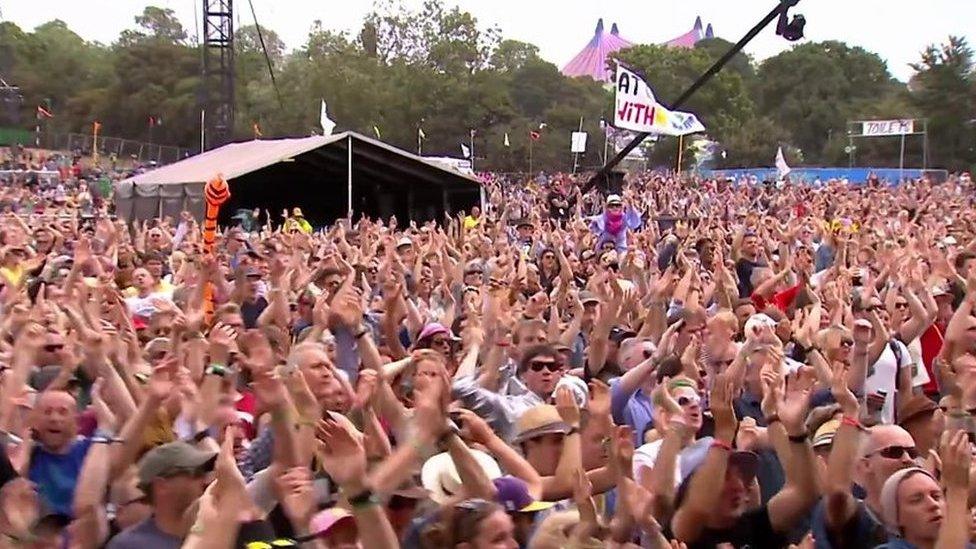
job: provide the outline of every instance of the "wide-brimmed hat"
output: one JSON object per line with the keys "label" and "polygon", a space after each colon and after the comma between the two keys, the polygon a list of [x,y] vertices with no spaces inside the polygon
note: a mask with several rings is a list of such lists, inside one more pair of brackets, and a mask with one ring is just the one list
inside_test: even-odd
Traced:
{"label": "wide-brimmed hat", "polygon": [[[421,471],[421,482],[424,488],[430,492],[431,499],[437,503],[443,504],[461,492],[461,478],[449,453],[445,452],[430,457],[423,465]],[[501,471],[497,462],[488,454],[480,450],[470,449],[472,455],[489,479],[495,479],[501,476]]]}
{"label": "wide-brimmed hat", "polygon": [[512,442],[519,443],[548,434],[568,434],[572,429],[560,416],[555,406],[547,404],[539,404],[525,411],[517,420],[515,426],[515,435]]}

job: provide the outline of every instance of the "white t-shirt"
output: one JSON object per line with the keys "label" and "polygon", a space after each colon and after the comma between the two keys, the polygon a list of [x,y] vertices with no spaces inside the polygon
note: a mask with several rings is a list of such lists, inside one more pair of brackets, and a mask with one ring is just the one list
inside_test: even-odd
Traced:
{"label": "white t-shirt", "polygon": [[[705,455],[714,439],[710,437],[703,437],[680,451],[675,469],[675,487],[677,488],[687,475],[704,460]],[[634,479],[640,485],[644,467],[653,469],[658,454],[663,443],[663,438],[640,446],[635,450],[632,462]]]}
{"label": "white t-shirt", "polygon": [[[865,395],[885,393],[885,399],[881,414],[881,422],[887,424],[894,424],[895,414],[895,395],[897,388],[897,376],[899,367],[912,367],[914,363],[911,353],[904,343],[898,340],[887,343],[883,351],[875,363],[869,367],[865,385]],[[924,367],[913,367],[912,383],[913,387],[922,386],[930,380]],[[901,363],[896,366],[896,356],[891,345],[899,346]]]}

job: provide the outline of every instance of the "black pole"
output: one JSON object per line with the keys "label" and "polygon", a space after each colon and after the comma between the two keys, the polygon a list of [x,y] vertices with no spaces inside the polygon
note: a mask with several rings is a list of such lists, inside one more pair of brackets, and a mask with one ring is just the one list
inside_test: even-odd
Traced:
{"label": "black pole", "polygon": [[[799,0],[781,0],[774,9],[769,12],[766,16],[735,44],[680,95],[678,99],[671,105],[670,109],[678,109],[703,85],[722,69],[733,56],[740,51],[771,22],[779,16],[781,12],[795,5]],[[641,132],[608,162],[580,188],[583,195],[594,187],[600,179],[605,179],[608,173],[645,139],[652,134]]]}

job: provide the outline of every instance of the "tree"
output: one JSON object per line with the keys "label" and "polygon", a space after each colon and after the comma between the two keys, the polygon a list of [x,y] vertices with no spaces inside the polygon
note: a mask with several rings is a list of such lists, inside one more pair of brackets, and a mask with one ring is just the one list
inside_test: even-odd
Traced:
{"label": "tree", "polygon": [[141,15],[136,16],[135,20],[138,25],[147,31],[155,38],[173,43],[183,43],[187,38],[186,32],[176,16],[174,11],[169,8],[161,8],[154,6],[147,6]]}
{"label": "tree", "polygon": [[947,42],[938,47],[931,45],[923,52],[920,62],[911,65],[916,72],[911,81],[911,100],[929,120],[930,148],[934,164],[953,169],[967,168],[976,161],[974,121],[976,117],[976,74],[973,51],[964,38],[950,36]]}
{"label": "tree", "polygon": [[790,142],[804,151],[810,161],[817,164],[828,157],[826,146],[833,135],[845,135],[846,122],[858,112],[858,105],[875,102],[901,90],[903,86],[893,81],[884,62],[880,57],[861,48],[834,41],[807,43],[764,60],[759,67],[755,84],[759,112],[770,117],[777,124],[790,130]]}

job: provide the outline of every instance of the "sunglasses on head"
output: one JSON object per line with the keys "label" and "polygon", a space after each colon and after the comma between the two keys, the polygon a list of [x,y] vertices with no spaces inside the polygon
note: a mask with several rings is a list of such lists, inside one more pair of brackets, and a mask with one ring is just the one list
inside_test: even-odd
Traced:
{"label": "sunglasses on head", "polygon": [[915,447],[892,445],[872,452],[867,455],[878,455],[886,459],[901,459],[906,453],[910,459],[914,459],[918,457],[919,453]]}
{"label": "sunglasses on head", "polygon": [[529,367],[532,371],[536,372],[540,372],[544,369],[547,369],[551,372],[557,372],[562,368],[562,364],[556,361],[534,360],[529,363]]}

